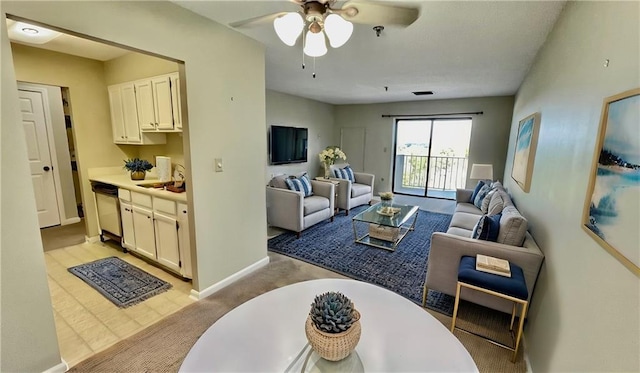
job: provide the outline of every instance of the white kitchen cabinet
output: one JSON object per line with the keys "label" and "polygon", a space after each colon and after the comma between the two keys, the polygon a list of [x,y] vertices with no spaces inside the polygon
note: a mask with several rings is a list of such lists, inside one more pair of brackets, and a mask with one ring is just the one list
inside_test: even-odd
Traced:
{"label": "white kitchen cabinet", "polygon": [[178,213],[178,240],[182,261],[181,273],[183,277],[192,278],[191,250],[190,245],[188,211],[186,203],[177,203]]}
{"label": "white kitchen cabinet", "polygon": [[141,133],[139,125],[139,119],[138,106],[136,102],[136,90],[133,83],[125,83],[109,86],[108,88],[113,135],[114,144],[134,144],[141,145],[166,144],[166,135],[159,133]]}
{"label": "white kitchen cabinet", "polygon": [[180,85],[180,78],[178,73],[170,74],[171,92],[172,111],[174,124],[175,129],[181,131],[182,129],[182,115]]}
{"label": "white kitchen cabinet", "polygon": [[138,122],[142,131],[174,130],[171,97],[171,85],[169,75],[164,75],[157,77],[136,81],[134,84],[136,92],[136,101],[138,109]]}
{"label": "white kitchen cabinet", "polygon": [[155,233],[153,219],[153,213],[151,210],[138,206],[134,205],[132,206],[133,214],[133,219],[135,234],[135,251],[138,253],[154,260],[156,259],[156,246]]}
{"label": "white kitchen cabinet", "polygon": [[180,273],[181,267],[180,253],[178,243],[178,224],[175,216],[166,215],[156,211],[154,211],[155,236],[156,244],[157,261],[161,264]]}
{"label": "white kitchen cabinet", "polygon": [[135,232],[133,216],[133,212],[132,205],[121,200],[120,201],[121,220],[122,226],[122,245],[129,250],[136,251],[135,236]]}

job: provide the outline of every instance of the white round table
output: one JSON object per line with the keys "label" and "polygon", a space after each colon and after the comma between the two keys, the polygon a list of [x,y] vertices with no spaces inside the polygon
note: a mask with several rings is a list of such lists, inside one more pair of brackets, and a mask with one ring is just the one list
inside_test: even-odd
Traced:
{"label": "white round table", "polygon": [[466,349],[439,321],[412,302],[386,289],[360,281],[340,279],[322,279],[298,283],[273,290],[250,300],[229,312],[212,325],[197,341],[183,362],[179,372],[226,372],[230,371],[263,372],[323,371],[321,363],[312,369],[317,358],[309,358],[312,354],[305,335],[304,325],[315,295],[330,291],[339,291],[349,297],[361,314],[362,335],[354,353],[347,358],[350,369],[372,372],[448,371],[477,372],[477,367]]}

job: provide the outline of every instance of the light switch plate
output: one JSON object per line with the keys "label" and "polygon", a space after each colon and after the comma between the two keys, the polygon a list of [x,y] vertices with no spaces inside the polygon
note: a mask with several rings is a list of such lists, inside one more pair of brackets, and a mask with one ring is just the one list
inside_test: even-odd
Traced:
{"label": "light switch plate", "polygon": [[215,168],[215,172],[223,172],[223,165],[222,158],[217,158],[215,159],[214,160]]}

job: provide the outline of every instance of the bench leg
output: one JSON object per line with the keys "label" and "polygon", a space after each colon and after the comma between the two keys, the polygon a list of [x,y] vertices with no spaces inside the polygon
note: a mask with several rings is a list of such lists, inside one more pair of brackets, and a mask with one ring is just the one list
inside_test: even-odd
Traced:
{"label": "bench leg", "polygon": [[453,314],[452,319],[451,331],[453,334],[455,327],[456,321],[459,303],[461,287],[460,282],[457,283],[457,284],[455,301]]}
{"label": "bench leg", "polygon": [[522,308],[520,316],[519,325],[515,345],[514,352],[512,360],[515,363],[520,342],[523,330],[523,327],[526,314],[528,305],[528,302],[524,302],[521,306]]}
{"label": "bench leg", "polygon": [[428,289],[425,281],[425,284],[423,288],[422,306],[422,307],[426,307],[426,303],[428,291]]}

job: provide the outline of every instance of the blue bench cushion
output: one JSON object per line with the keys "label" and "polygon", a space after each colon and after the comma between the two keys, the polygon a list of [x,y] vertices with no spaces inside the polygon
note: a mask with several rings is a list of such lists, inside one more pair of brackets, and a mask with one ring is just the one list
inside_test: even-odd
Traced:
{"label": "blue bench cushion", "polygon": [[473,285],[524,300],[528,300],[528,292],[522,269],[516,265],[510,262],[511,277],[507,277],[493,274],[476,270],[476,258],[471,256],[464,256],[461,258],[458,275],[458,281]]}

